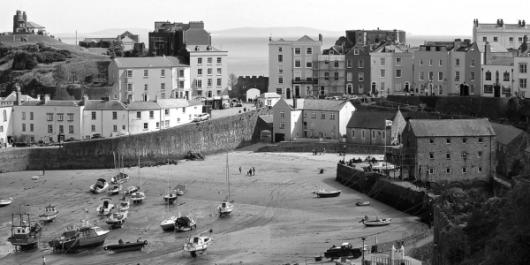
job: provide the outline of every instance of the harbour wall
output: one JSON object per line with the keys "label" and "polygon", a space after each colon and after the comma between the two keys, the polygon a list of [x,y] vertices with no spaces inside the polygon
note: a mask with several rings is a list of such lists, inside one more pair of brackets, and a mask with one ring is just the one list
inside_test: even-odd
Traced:
{"label": "harbour wall", "polygon": [[[325,152],[330,153],[334,153],[345,152],[349,154],[384,154],[384,146],[368,145],[364,145],[354,144],[343,142],[336,142],[314,141],[294,141],[290,142],[288,141],[277,143],[273,145],[264,146],[257,151],[260,152],[304,152],[309,153],[313,151],[322,152],[325,148]],[[390,152],[391,148],[387,148],[387,152]]]}
{"label": "harbour wall", "polygon": [[259,140],[254,132],[262,130],[257,123],[257,119],[265,110],[247,112],[233,116],[216,119],[198,123],[193,123],[149,133],[88,141],[70,142],[64,143],[61,147],[12,149],[0,152],[0,172],[27,170],[58,169],[73,169],[110,168],[114,167],[114,158],[113,153],[118,154],[123,158],[124,167],[137,166],[139,158],[142,166],[150,166],[172,162],[184,158],[189,151],[211,154],[230,150],[250,144]]}
{"label": "harbour wall", "polygon": [[357,169],[341,164],[337,164],[337,169],[336,180],[344,185],[354,189],[395,208],[399,210],[413,215],[420,216],[423,221],[429,224],[432,222],[432,200],[426,192],[401,185],[389,179],[382,175],[374,173],[367,173]]}

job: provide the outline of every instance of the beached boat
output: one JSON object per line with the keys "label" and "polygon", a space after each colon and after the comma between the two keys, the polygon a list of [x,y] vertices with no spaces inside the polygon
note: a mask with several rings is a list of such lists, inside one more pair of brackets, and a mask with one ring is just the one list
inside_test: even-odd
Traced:
{"label": "beached boat", "polygon": [[114,205],[111,198],[103,198],[101,199],[102,203],[101,205],[97,207],[97,211],[99,215],[101,215],[106,216],[110,214],[112,209],[114,209]]}
{"label": "beached boat", "polygon": [[119,185],[120,184],[126,183],[129,179],[129,175],[125,173],[121,172],[119,172],[119,173],[111,178],[110,183],[113,184]]}
{"label": "beached boat", "polygon": [[170,190],[169,192],[164,195],[163,197],[164,201],[168,203],[169,204],[173,204],[177,199],[177,195],[176,191],[171,192]]}
{"label": "beached boat", "polygon": [[176,186],[175,189],[177,195],[179,196],[183,196],[185,192],[186,188],[185,189],[185,185],[182,185],[180,184]]}
{"label": "beached boat", "polygon": [[125,189],[124,193],[127,195],[129,195],[138,191],[139,191],[140,187],[138,186],[132,185],[134,186],[130,186]]}
{"label": "beached boat", "polygon": [[44,223],[51,222],[56,218],[59,212],[56,208],[55,206],[50,204],[51,205],[49,205],[45,207],[45,211],[44,213],[39,215],[39,220]]}
{"label": "beached boat", "polygon": [[362,252],[360,248],[353,248],[352,244],[345,242],[338,246],[333,245],[333,246],[326,250],[326,251],[323,256],[332,260],[336,259],[345,258],[355,259],[360,257],[362,254]]}
{"label": "beached boat", "polygon": [[66,231],[62,233],[60,237],[54,239],[49,242],[50,247],[52,247],[54,252],[74,252],[79,249],[93,247],[103,245],[109,232],[109,231],[96,226],[88,225],[90,224],[86,223],[79,227],[75,226],[71,226],[67,227]]}
{"label": "beached boat", "polygon": [[110,225],[111,228],[121,228],[125,222],[127,218],[128,214],[128,211],[120,211],[118,212],[114,212],[107,218],[106,223]]}
{"label": "beached boat", "polygon": [[4,207],[11,204],[13,202],[13,198],[11,196],[10,198],[0,199],[0,207]]}
{"label": "beached boat", "polygon": [[120,202],[119,206],[118,206],[120,211],[128,211],[130,207],[130,202],[128,198],[124,196]]}
{"label": "beached boat", "polygon": [[370,201],[360,201],[356,203],[356,206],[368,206],[370,205]]}
{"label": "beached boat", "polygon": [[182,216],[177,218],[174,224],[176,233],[177,232],[184,232],[189,231],[193,229],[196,229],[196,223],[194,219],[192,217],[188,216]]}
{"label": "beached boat", "polygon": [[41,226],[37,223],[31,224],[30,216],[29,213],[21,213],[17,214],[12,214],[11,235],[7,240],[14,246],[16,251],[20,250],[22,251],[32,249],[38,246],[38,241],[41,231]]}
{"label": "beached boat", "polygon": [[391,222],[392,218],[377,218],[373,220],[368,220],[367,218],[363,218],[362,221],[363,224],[368,227],[385,226],[391,224]]}
{"label": "beached boat", "polygon": [[90,191],[93,193],[97,194],[105,191],[109,186],[109,185],[105,179],[101,178],[99,178],[96,182],[96,183],[90,186]]}
{"label": "beached boat", "polygon": [[114,185],[108,189],[108,195],[110,196],[120,194],[118,193],[122,190],[122,186],[120,185]]}
{"label": "beached boat", "polygon": [[121,252],[134,251],[138,251],[140,250],[148,244],[148,240],[143,240],[143,241],[139,239],[135,242],[124,242],[120,239],[118,243],[119,244],[115,244],[104,246],[103,249],[108,251],[112,251],[117,253]]}
{"label": "beached boat", "polygon": [[[201,235],[206,232],[204,232],[197,235],[193,236],[189,238],[187,243],[184,246],[184,251],[185,251],[189,252],[192,257],[196,257],[199,254],[201,254],[205,252],[212,241],[213,239],[209,236],[207,236]],[[208,232],[212,233],[212,229]]]}
{"label": "beached boat", "polygon": [[170,216],[166,218],[160,223],[160,225],[163,231],[173,231],[175,228],[175,223],[178,218],[177,216]]}
{"label": "beached boat", "polygon": [[341,191],[342,190],[333,190],[329,191],[324,189],[320,189],[317,191],[312,192],[319,198],[326,198],[333,197],[337,197],[340,195]]}
{"label": "beached boat", "polygon": [[228,153],[226,155],[226,161],[225,176],[227,184],[227,188],[228,194],[224,201],[223,201],[219,204],[217,208],[219,216],[220,217],[222,217],[230,215],[234,209],[234,206],[230,200],[230,174],[229,170]]}
{"label": "beached boat", "polygon": [[143,192],[138,191],[131,194],[130,195],[130,200],[135,204],[137,204],[142,203],[145,198],[146,197],[144,192]]}

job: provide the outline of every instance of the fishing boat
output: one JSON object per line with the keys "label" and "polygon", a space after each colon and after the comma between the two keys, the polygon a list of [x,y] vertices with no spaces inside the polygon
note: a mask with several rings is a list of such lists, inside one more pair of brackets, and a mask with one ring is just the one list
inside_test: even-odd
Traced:
{"label": "fishing boat", "polygon": [[97,179],[96,183],[90,186],[90,191],[95,194],[98,194],[105,191],[109,186],[109,185],[105,179],[104,178],[101,178]]}
{"label": "fishing boat", "polygon": [[163,197],[164,201],[168,203],[169,204],[173,204],[177,199],[177,195],[176,191],[170,192],[172,191],[168,191],[168,193],[166,193]]}
{"label": "fishing boat", "polygon": [[324,189],[320,189],[318,190],[313,192],[318,198],[322,198],[337,197],[340,195],[341,191],[342,190],[333,190],[329,191]]}
{"label": "fishing boat", "polygon": [[124,196],[120,202],[119,206],[118,206],[120,211],[128,211],[130,207],[130,202],[128,198]]}
{"label": "fishing boat", "polygon": [[176,221],[178,218],[178,216],[170,216],[166,218],[160,223],[160,225],[163,231],[172,231],[175,229],[175,225]]}
{"label": "fishing boat", "polygon": [[114,185],[108,189],[108,195],[110,196],[120,194],[118,193],[122,190],[122,186],[120,185]]}
{"label": "fishing boat", "polygon": [[356,206],[370,206],[370,201],[358,201],[360,202],[356,202]]}
{"label": "fishing boat", "polygon": [[185,192],[186,188],[185,185],[180,184],[178,185],[173,189],[175,190],[177,195],[179,196],[183,196]]}
{"label": "fishing boat", "polygon": [[189,231],[193,229],[196,229],[196,223],[194,219],[192,217],[188,216],[182,216],[177,218],[174,224],[176,233],[177,232],[184,232]]}
{"label": "fishing boat", "polygon": [[[138,204],[143,202],[143,201],[146,197],[144,192],[138,191],[140,190],[140,186],[137,186],[137,188],[135,192],[129,193],[130,197],[130,201],[131,200],[133,204]],[[140,178],[140,156],[138,159],[138,178]]]}
{"label": "fishing boat", "polygon": [[60,237],[54,239],[49,242],[50,247],[52,247],[54,252],[63,252],[67,253],[74,252],[80,249],[85,248],[93,247],[103,245],[107,236],[110,231],[101,228],[97,226],[92,226],[85,222],[85,223],[80,226],[68,226],[65,232],[62,233]]}
{"label": "fishing boat", "polygon": [[354,248],[351,243],[345,242],[340,245],[341,246],[336,246],[334,245],[325,251],[327,252],[324,253],[324,257],[331,259],[331,260],[345,258],[354,259],[359,258],[362,254],[361,248]]}
{"label": "fishing boat", "polygon": [[126,183],[129,179],[129,175],[125,173],[121,172],[119,172],[119,173],[111,178],[110,183],[113,184],[121,184]]}
{"label": "fishing boat", "polygon": [[55,206],[50,204],[51,205],[49,205],[45,207],[45,211],[44,213],[39,215],[39,220],[44,223],[51,222],[56,218],[59,212],[56,208]]}
{"label": "fishing boat", "polygon": [[228,195],[227,196],[224,201],[223,201],[219,204],[217,208],[219,216],[220,217],[222,217],[230,215],[234,209],[234,205],[233,204],[231,200],[230,202],[230,174],[229,169],[228,154],[227,152],[226,157],[225,178],[226,178]]}
{"label": "fishing boat", "polygon": [[140,250],[148,244],[148,240],[143,240],[143,241],[139,239],[138,238],[136,242],[124,242],[120,239],[117,244],[108,245],[103,247],[104,250],[111,251],[118,253],[121,252],[134,251],[138,251]]}
{"label": "fishing boat", "polygon": [[11,196],[10,198],[2,199],[0,199],[0,207],[4,207],[9,205],[13,202],[13,198]]}
{"label": "fishing boat", "polygon": [[391,224],[391,222],[392,218],[378,218],[371,220],[370,220],[366,217],[364,217],[361,221],[365,226],[370,227],[385,226]]}
{"label": "fishing boat", "polygon": [[111,228],[121,228],[125,222],[127,218],[128,215],[128,211],[120,211],[118,212],[114,212],[107,218],[106,223],[110,225]]}
{"label": "fishing boat", "polygon": [[[185,242],[184,248],[184,252],[185,251],[189,252],[192,257],[196,257],[199,254],[203,254],[207,249],[213,239],[209,236],[207,236],[201,235],[205,233],[206,232],[203,232],[199,234],[194,236],[189,237],[189,238],[186,244]],[[208,232],[212,233],[212,229]]]}
{"label": "fishing boat", "polygon": [[11,231],[11,235],[7,240],[14,246],[16,251],[22,251],[32,249],[38,246],[38,241],[41,231],[41,226],[37,223],[31,224],[30,216],[29,213],[20,213],[16,214],[12,214]]}
{"label": "fishing boat", "polygon": [[101,199],[102,203],[101,205],[97,207],[97,211],[99,215],[106,216],[108,216],[111,212],[112,209],[114,209],[114,205],[111,198],[103,198]]}

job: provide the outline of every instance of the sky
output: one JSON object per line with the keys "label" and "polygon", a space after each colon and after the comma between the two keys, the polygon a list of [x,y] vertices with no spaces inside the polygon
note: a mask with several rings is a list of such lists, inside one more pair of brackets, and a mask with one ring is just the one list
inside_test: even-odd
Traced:
{"label": "sky", "polygon": [[400,29],[415,35],[464,35],[471,36],[472,22],[475,17],[484,23],[494,23],[499,18],[503,18],[506,23],[516,23],[520,19],[526,19],[530,25],[530,0],[440,0],[436,1],[422,0],[385,0],[373,1],[341,0],[215,0],[186,1],[180,0],[6,0],[0,0],[0,32],[12,31],[12,17],[17,10],[25,10],[29,20],[45,26],[51,34],[82,32],[87,33],[113,28],[141,28],[152,29],[155,21],[185,22],[199,20],[203,20],[207,30],[212,31],[242,27],[284,27],[301,26],[332,31],[343,31],[347,29]]}

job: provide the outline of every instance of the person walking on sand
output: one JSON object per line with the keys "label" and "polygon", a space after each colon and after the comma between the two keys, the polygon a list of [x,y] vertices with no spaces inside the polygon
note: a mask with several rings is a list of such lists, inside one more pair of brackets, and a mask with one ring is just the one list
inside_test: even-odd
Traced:
{"label": "person walking on sand", "polygon": [[242,171],[242,167],[240,166],[239,166],[239,173],[240,175]]}
{"label": "person walking on sand", "polygon": [[42,261],[43,261],[42,265],[46,265],[46,260],[45,256],[42,256]]}
{"label": "person walking on sand", "polygon": [[45,174],[45,168],[43,166],[42,173],[43,177]]}
{"label": "person walking on sand", "polygon": [[255,169],[256,168],[252,167],[252,175],[255,176]]}

